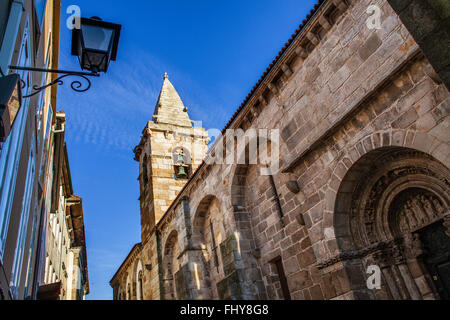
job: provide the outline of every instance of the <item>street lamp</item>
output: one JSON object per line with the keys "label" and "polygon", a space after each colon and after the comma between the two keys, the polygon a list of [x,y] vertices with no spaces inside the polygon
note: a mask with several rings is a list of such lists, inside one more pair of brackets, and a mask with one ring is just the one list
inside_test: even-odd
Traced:
{"label": "street lamp", "polygon": [[[28,95],[23,96],[23,98],[28,98],[55,84],[62,85],[63,83],[62,79],[69,76],[76,76],[84,79],[87,83],[86,87],[82,89],[82,83],[78,80],[72,81],[71,87],[74,91],[81,92],[85,92],[91,87],[91,83],[88,77],[100,77],[99,72],[106,72],[111,60],[116,61],[121,25],[105,22],[96,16],[91,18],[80,18],[80,29],[73,29],[72,36],[72,55],[78,56],[81,69],[91,71],[89,72],[82,72],[63,70],[46,69],[21,66],[8,66],[13,70],[22,70],[39,72],[63,74],[53,81],[41,87],[33,86],[33,92]],[[21,80],[23,89],[26,84]]]}
{"label": "street lamp", "polygon": [[81,68],[84,70],[88,70],[94,73],[102,72],[106,72],[109,66],[110,60],[116,61],[118,44],[121,30],[121,25],[105,22],[96,16],[89,19],[85,18],[81,18],[81,29],[73,29],[72,36],[72,55],[78,56]]}
{"label": "street lamp", "polygon": [[32,93],[22,96],[21,90],[25,87],[25,83],[18,74],[5,75],[0,67],[0,142],[4,142],[8,136],[15,118],[22,104],[22,98],[28,98],[55,84],[62,85],[63,83],[62,79],[71,76],[79,77],[85,80],[87,84],[84,88],[82,82],[74,79],[71,83],[71,87],[74,91],[81,92],[85,92],[91,87],[91,83],[88,77],[100,77],[99,72],[106,72],[108,68],[110,61],[116,61],[121,25],[105,22],[96,16],[89,19],[85,18],[80,18],[80,29],[74,29],[72,33],[72,55],[78,56],[81,69],[91,71],[85,72],[37,68],[24,66],[8,66],[12,70],[22,70],[36,72],[55,73],[60,76],[51,82],[40,87],[35,85]]}

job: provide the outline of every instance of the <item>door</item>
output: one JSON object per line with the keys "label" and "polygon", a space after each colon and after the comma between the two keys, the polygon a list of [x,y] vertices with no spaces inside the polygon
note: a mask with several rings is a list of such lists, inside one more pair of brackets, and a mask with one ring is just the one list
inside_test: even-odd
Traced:
{"label": "door", "polygon": [[450,300],[450,238],[445,233],[446,230],[441,221],[440,221],[420,231],[420,236],[426,253],[424,259],[426,265],[437,289],[441,299]]}

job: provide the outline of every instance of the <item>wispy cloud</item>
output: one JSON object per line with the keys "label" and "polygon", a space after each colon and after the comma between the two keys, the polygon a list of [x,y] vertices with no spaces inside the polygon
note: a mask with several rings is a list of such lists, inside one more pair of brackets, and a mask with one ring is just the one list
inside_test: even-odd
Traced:
{"label": "wispy cloud", "polygon": [[[177,80],[174,84],[188,108],[191,119],[203,122],[203,126],[222,128],[230,114],[225,109],[217,97],[212,96],[198,83],[189,76],[145,52],[134,52],[139,59],[124,59],[125,62],[117,63],[113,62],[108,73],[99,78],[92,79],[92,86],[90,90],[82,94],[72,91],[68,84],[60,88],[59,109],[65,110],[68,118],[67,131],[68,135],[67,139],[76,143],[91,144],[108,151],[130,152],[138,142],[142,131],[147,121],[151,120],[154,108],[162,83],[162,75],[169,70]],[[61,65],[68,65],[73,64],[73,57],[61,54]]]}

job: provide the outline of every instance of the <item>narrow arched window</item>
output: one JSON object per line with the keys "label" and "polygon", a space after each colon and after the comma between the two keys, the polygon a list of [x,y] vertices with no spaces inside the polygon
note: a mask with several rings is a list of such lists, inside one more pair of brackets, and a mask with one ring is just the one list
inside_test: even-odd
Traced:
{"label": "narrow arched window", "polygon": [[148,181],[147,161],[147,157],[145,155],[142,164],[142,181],[144,188],[147,185]]}
{"label": "narrow arched window", "polygon": [[140,294],[138,298],[140,299],[138,300],[144,300],[143,297],[143,286],[142,271],[140,271],[138,276],[138,280],[139,292]]}

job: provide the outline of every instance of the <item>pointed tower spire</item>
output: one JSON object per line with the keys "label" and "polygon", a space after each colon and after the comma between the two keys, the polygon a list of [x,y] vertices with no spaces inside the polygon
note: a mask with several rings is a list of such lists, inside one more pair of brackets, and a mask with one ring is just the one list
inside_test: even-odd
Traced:
{"label": "pointed tower spire", "polygon": [[168,209],[178,193],[201,164],[207,152],[209,140],[207,131],[203,127],[193,126],[187,113],[187,109],[165,73],[162,88],[155,109],[153,121],[147,121],[141,140],[134,150],[135,158],[140,164],[139,169],[141,216],[141,233],[143,246],[150,239],[149,235]]}
{"label": "pointed tower spire", "polygon": [[187,113],[187,109],[184,105],[176,90],[172,84],[169,80],[167,73],[165,73],[163,79],[163,83],[161,91],[158,100],[156,104],[154,113],[153,117],[155,123],[163,123],[175,125],[188,127],[192,127],[192,123]]}

